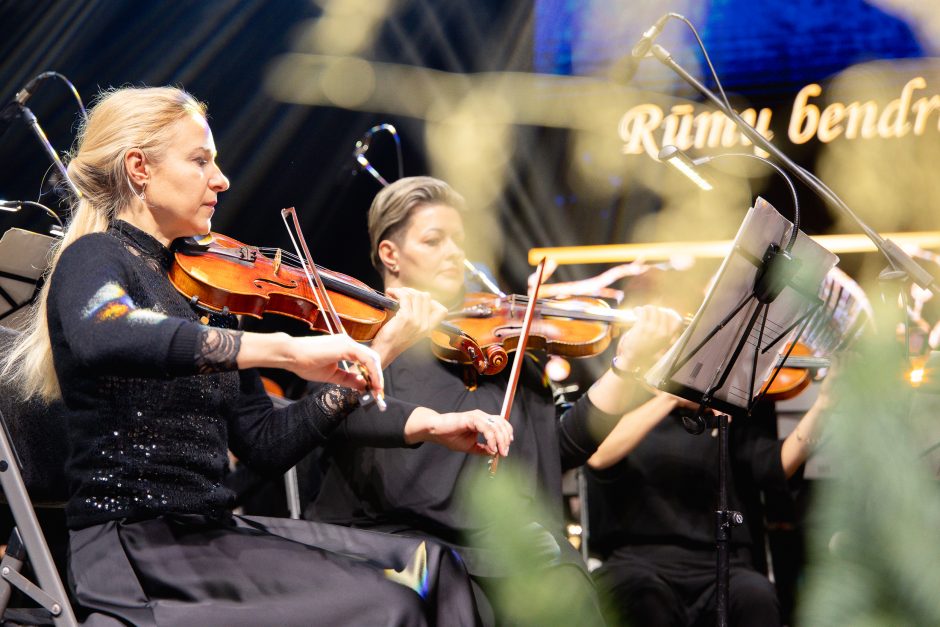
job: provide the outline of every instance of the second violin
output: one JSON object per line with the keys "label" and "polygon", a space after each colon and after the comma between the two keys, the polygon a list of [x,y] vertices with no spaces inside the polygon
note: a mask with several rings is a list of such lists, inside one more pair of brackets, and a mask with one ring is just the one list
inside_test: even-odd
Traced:
{"label": "second violin", "polygon": [[[573,296],[554,300],[541,300],[537,302],[528,347],[567,357],[589,357],[603,352],[611,342],[612,325],[631,325],[636,319],[633,311],[612,309],[604,300]],[[485,354],[487,367],[483,374],[498,374],[508,363],[507,353],[515,349],[522,329],[522,321],[529,298],[521,295],[500,296],[482,293],[470,293],[465,296],[462,306],[450,314],[448,320],[477,341]],[[446,344],[446,338],[438,333],[432,333],[433,349],[438,358],[455,363],[465,363],[465,359]]]}

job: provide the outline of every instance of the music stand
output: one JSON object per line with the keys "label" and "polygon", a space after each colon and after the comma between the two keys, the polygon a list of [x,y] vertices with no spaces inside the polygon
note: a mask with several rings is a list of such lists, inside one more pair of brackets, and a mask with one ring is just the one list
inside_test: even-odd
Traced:
{"label": "music stand", "polygon": [[53,237],[17,228],[11,228],[5,232],[0,240],[0,326],[19,330],[23,322],[17,314],[33,301],[37,292],[37,288],[47,267],[49,250],[55,241]]}
{"label": "music stand", "polygon": [[788,344],[787,355],[823,303],[818,294],[827,273],[839,258],[797,230],[765,200],[758,198],[745,217],[730,252],[723,262],[701,307],[678,341],[646,375],[646,382],[653,386],[699,404],[700,408],[694,418],[682,418],[687,430],[696,435],[706,429],[705,412],[709,407],[724,412],[718,415],[718,472],[719,494],[716,515],[716,599],[719,624],[727,624],[731,528],[744,522],[742,513],[728,510],[728,433],[729,415],[742,419],[747,416],[781,367],[780,355]]}

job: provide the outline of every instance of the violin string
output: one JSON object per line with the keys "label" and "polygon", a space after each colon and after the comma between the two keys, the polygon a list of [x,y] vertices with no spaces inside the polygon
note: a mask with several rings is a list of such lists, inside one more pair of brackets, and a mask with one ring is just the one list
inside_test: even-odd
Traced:
{"label": "violin string", "polygon": [[285,258],[298,265],[292,266],[299,269],[303,269],[303,260],[299,258],[296,254],[287,250],[274,247],[259,247],[258,251],[262,253],[275,253],[280,249],[283,260]]}
{"label": "violin string", "polygon": [[[344,286],[339,292],[347,295],[364,299],[363,302],[379,308],[389,309],[396,306],[383,292],[378,292],[366,286],[357,285],[341,279],[333,279],[334,285],[338,282]],[[262,253],[276,253],[277,250],[281,250],[282,264],[286,267],[299,270],[305,272],[305,262],[292,252],[274,247],[258,247],[258,251]],[[330,273],[329,270],[315,263],[315,265],[322,277],[324,272]]]}
{"label": "violin string", "polygon": [[[517,303],[524,304],[528,304],[530,297],[527,295],[523,295],[511,295],[505,300],[514,299]],[[558,299],[547,298],[541,298],[537,300],[537,304],[544,305],[549,305],[556,304],[560,302]]]}
{"label": "violin string", "polygon": [[[274,247],[258,247],[258,251],[264,253],[275,253],[280,249],[282,260],[286,259],[289,261],[283,265],[292,268],[302,270],[306,267],[303,259],[299,257],[294,253],[287,250]],[[321,272],[325,269],[323,267],[315,264],[319,272]]]}
{"label": "violin string", "polygon": [[[286,259],[285,266],[304,270],[304,260],[294,253],[280,248],[282,260]],[[510,295],[506,300],[512,299],[520,305],[527,305],[530,299],[528,295]],[[555,299],[548,299],[541,298],[537,300],[537,305],[550,306],[559,302]],[[273,254],[280,250],[276,247],[257,247],[262,254],[269,253]]]}
{"label": "violin string", "polygon": [[[258,247],[258,251],[264,254],[276,254],[279,249],[281,253],[282,262],[285,266],[300,269],[301,271],[305,270],[304,260],[291,251],[280,249],[276,247]],[[527,295],[511,295],[505,298],[505,300],[511,300],[521,306],[526,306],[531,298]],[[537,302],[538,305],[549,307],[559,302],[555,299],[546,299],[540,298]],[[580,313],[578,309],[573,309],[572,313]],[[317,265],[318,270],[322,269]]]}

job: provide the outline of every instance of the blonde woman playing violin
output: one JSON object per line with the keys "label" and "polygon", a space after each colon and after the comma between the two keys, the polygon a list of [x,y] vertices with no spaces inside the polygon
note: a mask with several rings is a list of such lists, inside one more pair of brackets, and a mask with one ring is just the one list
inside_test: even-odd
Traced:
{"label": "blonde woman playing violin", "polygon": [[[223,484],[229,449],[244,463],[268,473],[281,473],[340,427],[370,435],[369,420],[345,424],[367,380],[338,368],[340,359],[361,363],[374,395],[384,392],[380,355],[344,336],[292,338],[284,334],[256,334],[206,326],[166,278],[174,239],[208,232],[219,197],[230,185],[216,162],[216,149],[203,105],[176,88],[125,88],[102,93],[81,130],[67,171],[83,196],[75,203],[69,228],[58,246],[31,325],[5,362],[3,376],[13,376],[23,395],[62,400],[66,409],[71,453],[67,462],[70,584],[82,607],[130,624],[256,625],[363,624],[402,625],[473,625],[477,620],[464,567],[446,549],[434,543],[301,521],[233,516],[233,494]],[[420,426],[408,429],[409,442],[433,441],[463,447],[469,441],[490,454],[508,445],[511,428],[491,429],[482,413],[442,414],[427,412]],[[255,367],[285,368],[308,380],[328,382],[303,401],[274,410]],[[376,438],[396,439],[387,429]],[[396,438],[405,444],[402,424]],[[484,427],[487,439],[475,444]]]}

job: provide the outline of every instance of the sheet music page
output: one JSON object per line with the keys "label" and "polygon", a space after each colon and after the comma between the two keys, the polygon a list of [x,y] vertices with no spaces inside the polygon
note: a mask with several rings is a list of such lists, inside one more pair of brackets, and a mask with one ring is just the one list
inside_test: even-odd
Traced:
{"label": "sheet music page", "polygon": [[[9,228],[0,239],[0,271],[27,279],[23,280],[0,276],[0,287],[17,305],[30,301],[36,288],[36,282],[46,269],[48,253],[56,238],[34,232],[16,228]],[[0,319],[0,326],[11,328],[20,328],[22,315],[27,312],[24,308],[15,313]],[[10,311],[14,306],[5,298],[0,298],[0,316]]]}
{"label": "sheet music page", "polygon": [[[697,401],[726,367],[750,317],[760,303],[753,298],[730,321],[696,352],[696,348],[752,291],[759,267],[754,262],[760,260],[771,242],[785,248],[793,225],[763,199],[759,198],[747,213],[735,238],[733,247],[719,268],[716,279],[692,322],[674,345],[646,375],[646,382],[653,386]],[[839,261],[837,257],[800,231],[790,254],[802,263],[792,280],[769,306],[760,346],[765,348],[818,303],[817,293],[827,273]],[[756,348],[762,319],[758,318],[724,385],[714,394],[714,398],[746,410],[751,393],[756,396],[790,339],[796,335],[799,326],[784,334],[784,338],[764,353]],[[756,350],[758,354],[753,389],[750,384]],[[686,362],[670,377],[669,372],[687,358]],[[678,386],[688,388],[700,394],[683,393]]]}

